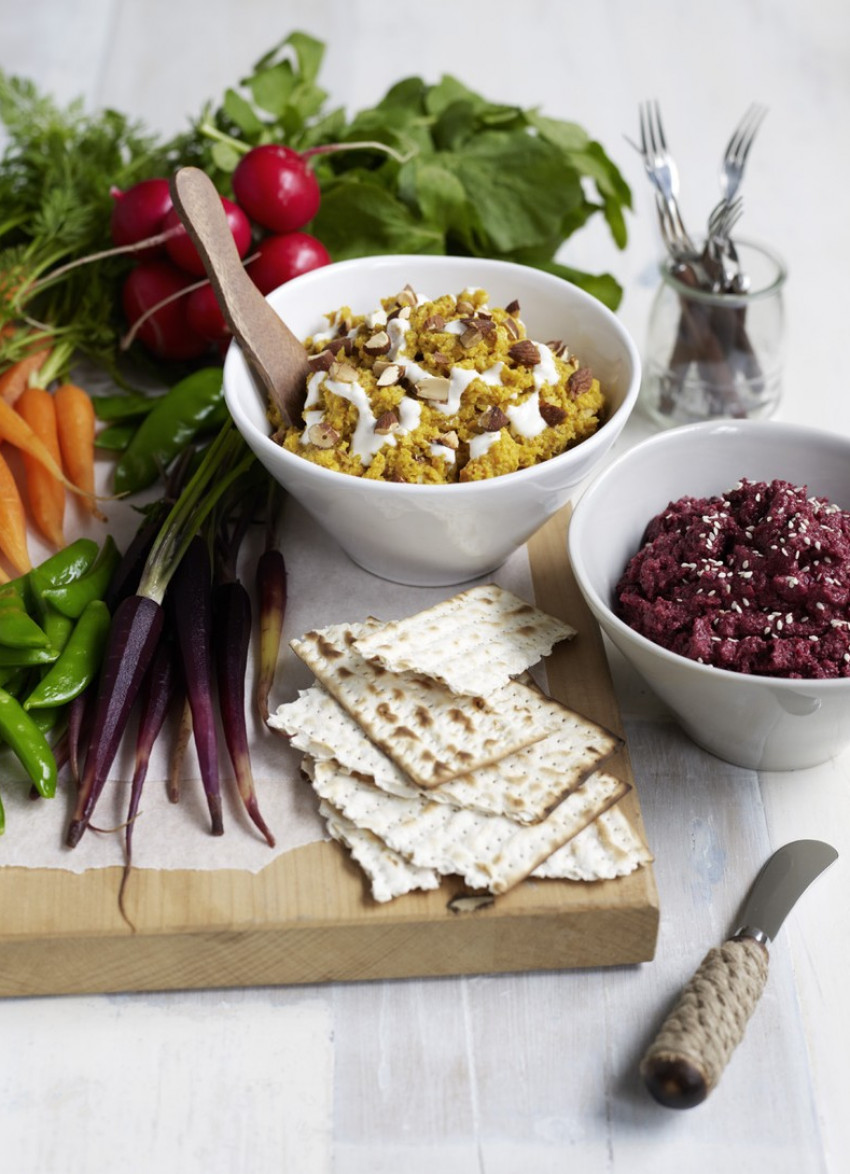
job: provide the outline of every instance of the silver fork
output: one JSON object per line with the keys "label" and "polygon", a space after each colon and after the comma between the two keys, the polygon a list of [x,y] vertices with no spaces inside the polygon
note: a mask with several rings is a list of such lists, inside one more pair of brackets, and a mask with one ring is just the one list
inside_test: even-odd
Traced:
{"label": "silver fork", "polygon": [[767,107],[753,102],[746,112],[730,138],[725,151],[720,172],[720,188],[725,200],[731,202],[734,198],[740,186],[748,156],[755,136],[767,112]]}
{"label": "silver fork", "polygon": [[737,254],[730,232],[743,213],[743,199],[739,197],[731,201],[725,198],[720,201],[711,212],[708,220],[706,241],[702,256],[702,263],[715,291],[731,290],[740,274]]}
{"label": "silver fork", "polygon": [[640,151],[648,177],[655,187],[659,197],[657,201],[663,235],[668,247],[681,257],[697,254],[692,240],[684,225],[678,203],[679,180],[677,167],[667,146],[662,123],[658,101],[647,101],[640,105]]}

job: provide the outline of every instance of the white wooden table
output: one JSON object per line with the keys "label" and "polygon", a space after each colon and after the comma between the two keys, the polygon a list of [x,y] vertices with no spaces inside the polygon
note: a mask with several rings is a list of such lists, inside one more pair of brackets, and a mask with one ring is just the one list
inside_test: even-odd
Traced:
{"label": "white wooden table", "polygon": [[[726,766],[690,745],[619,659],[611,657],[661,891],[662,927],[654,963],[614,970],[235,991],[8,1000],[0,1004],[0,1155],[8,1174],[93,1174],[120,1169],[126,1172],[417,1174],[677,1173],[734,1170],[802,1174],[850,1169],[847,979],[850,951],[845,902],[850,841],[850,756],[795,775],[751,773]],[[313,0],[309,6],[280,0],[29,0],[0,0],[0,67],[32,78],[63,101],[81,95],[89,106],[114,105],[161,131],[174,131],[293,28],[304,28],[329,44],[322,83],[352,111],[373,102],[397,79],[416,72],[432,82],[446,71],[494,99],[535,106],[583,124],[617,160],[635,192],[629,249],[619,255],[600,226],[580,235],[568,260],[579,267],[613,271],[627,290],[620,316],[642,343],[659,248],[648,187],[624,134],[635,134],[639,100],[658,96],[684,179],[684,210],[698,224],[716,199],[716,164],[732,127],[752,99],[770,106],[746,179],[747,229],[782,252],[789,265],[787,378],[780,418],[850,431],[846,368],[850,95],[850,10],[838,0],[778,0],[768,7],[723,0],[699,7],[670,0],[461,4],[392,5],[380,0]],[[792,914],[774,946],[767,992],[720,1087],[703,1107],[679,1115],[655,1106],[638,1083],[636,1061],[670,1000],[705,952],[727,932],[748,883],[772,848],[801,835],[829,839],[842,857]],[[651,427],[636,415],[621,445],[648,435]]]}

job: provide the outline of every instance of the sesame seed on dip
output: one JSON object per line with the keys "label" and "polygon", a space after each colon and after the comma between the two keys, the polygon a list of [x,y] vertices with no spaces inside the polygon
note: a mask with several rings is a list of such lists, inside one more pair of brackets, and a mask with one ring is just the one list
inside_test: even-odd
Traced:
{"label": "sesame seed on dip", "polygon": [[648,524],[641,547],[628,564],[616,588],[616,613],[633,629],[664,648],[704,664],[749,674],[791,678],[833,678],[850,676],[850,514],[822,498],[808,496],[807,489],[785,481],[755,482],[742,479],[731,491],[709,498],[684,497],[672,503]]}

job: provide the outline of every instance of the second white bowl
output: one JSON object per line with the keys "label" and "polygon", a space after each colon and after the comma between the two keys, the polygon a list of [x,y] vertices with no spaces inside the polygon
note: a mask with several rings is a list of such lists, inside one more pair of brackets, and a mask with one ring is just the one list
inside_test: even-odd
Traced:
{"label": "second white bowl", "polygon": [[819,430],[771,421],[729,421],[680,427],[641,443],[610,464],[587,489],[575,509],[569,532],[569,554],[579,587],[605,633],[661,699],[696,743],[725,760],[744,767],[779,771],[803,768],[824,762],[850,745],[850,678],[822,680],[788,679],[749,675],[705,665],[666,650],[628,627],[613,611],[615,588],[628,561],[638,549],[647,523],[666,506],[684,496],[705,497],[729,491],[741,478],[757,481],[784,480],[808,488],[809,494],[824,497],[846,510],[850,508],[850,439]]}

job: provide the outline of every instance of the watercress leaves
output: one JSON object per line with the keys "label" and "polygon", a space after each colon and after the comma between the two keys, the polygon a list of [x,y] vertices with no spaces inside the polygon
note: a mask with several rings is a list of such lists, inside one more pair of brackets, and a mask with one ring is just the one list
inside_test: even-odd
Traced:
{"label": "watercress leaves", "polygon": [[[555,254],[592,216],[601,212],[618,249],[627,245],[625,211],[631,207],[631,192],[615,164],[579,124],[546,116],[539,111],[491,101],[448,74],[431,86],[418,77],[406,77],[395,83],[375,105],[348,118],[342,110],[322,114],[325,95],[316,84],[324,47],[313,39],[296,32],[267,54],[243,83],[248,105],[241,106],[230,91],[214,122],[230,134],[234,127],[247,146],[276,139],[298,149],[332,143],[377,141],[408,157],[402,165],[378,151],[351,150],[318,157],[314,162],[323,192],[322,206],[311,228],[336,259],[394,251],[450,253],[509,258],[560,272],[616,308],[623,292],[612,276],[596,277],[556,265]],[[219,150],[212,161],[231,171],[237,160]]]}
{"label": "watercress leaves", "polygon": [[336,261],[371,254],[410,253],[443,253],[444,235],[431,224],[416,217],[392,192],[377,184],[367,175],[351,172],[337,180],[330,180],[323,190],[322,205],[311,227]]}

